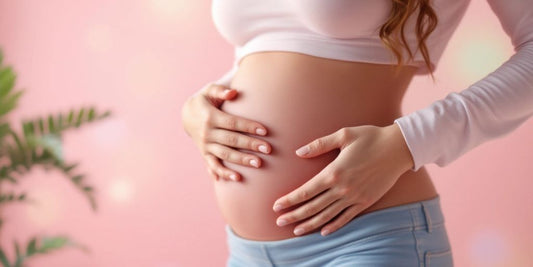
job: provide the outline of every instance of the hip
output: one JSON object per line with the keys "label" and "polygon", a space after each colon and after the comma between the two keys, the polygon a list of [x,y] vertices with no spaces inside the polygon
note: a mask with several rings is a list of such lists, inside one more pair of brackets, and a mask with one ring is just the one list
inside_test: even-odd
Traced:
{"label": "hip", "polygon": [[393,266],[453,266],[452,252],[448,237],[440,204],[440,195],[430,199],[383,209],[359,217],[351,221],[341,229],[325,237],[318,233],[275,241],[257,241],[246,239],[236,234],[230,225],[225,226],[230,254],[226,265],[231,267],[244,266]]}

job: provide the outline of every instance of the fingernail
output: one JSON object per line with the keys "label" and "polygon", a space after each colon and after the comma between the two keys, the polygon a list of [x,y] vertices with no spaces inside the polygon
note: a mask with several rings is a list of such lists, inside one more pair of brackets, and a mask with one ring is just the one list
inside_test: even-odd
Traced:
{"label": "fingernail", "polygon": [[295,236],[296,235],[300,235],[304,233],[304,229],[300,228],[296,228],[294,231]]}
{"label": "fingernail", "polygon": [[230,177],[233,181],[237,181],[237,176],[235,174],[231,174]]}
{"label": "fingernail", "polygon": [[224,96],[226,96],[230,93],[231,89],[225,89],[223,92]]}
{"label": "fingernail", "polygon": [[328,229],[326,229],[322,231],[321,234],[323,236],[325,236],[329,234],[330,232],[330,230]]}
{"label": "fingernail", "polygon": [[277,225],[279,226],[283,226],[287,224],[287,220],[283,219],[279,219],[278,221],[277,219]]}
{"label": "fingernail", "polygon": [[248,162],[250,162],[250,164],[256,167],[259,167],[258,161],[254,159],[252,159]]}
{"label": "fingernail", "polygon": [[303,146],[305,147],[302,147],[297,150],[296,149],[296,154],[300,156],[302,156],[308,153],[309,151],[309,147],[307,146]]}
{"label": "fingernail", "polygon": [[282,209],[282,205],[280,204],[275,204],[273,208],[273,210],[277,212],[281,210]]}
{"label": "fingernail", "polygon": [[266,146],[264,145],[260,145],[258,148],[260,152],[262,152],[266,154],[268,153],[268,150]]}
{"label": "fingernail", "polygon": [[265,130],[261,128],[257,128],[256,131],[257,134],[261,135],[265,135],[266,134],[266,130]]}

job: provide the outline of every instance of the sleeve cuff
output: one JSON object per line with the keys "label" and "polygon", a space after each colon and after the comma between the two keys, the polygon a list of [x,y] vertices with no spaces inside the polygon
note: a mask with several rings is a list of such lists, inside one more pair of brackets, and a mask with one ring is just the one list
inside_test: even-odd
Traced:
{"label": "sleeve cuff", "polygon": [[398,125],[404,138],[408,148],[411,154],[413,161],[414,164],[413,167],[409,170],[417,172],[416,171],[421,167],[421,165],[417,160],[415,157],[414,151],[413,150],[413,146],[411,142],[412,141],[411,139],[407,137],[407,133],[404,129],[404,127],[400,121],[403,118],[401,117],[394,120],[394,122]]}

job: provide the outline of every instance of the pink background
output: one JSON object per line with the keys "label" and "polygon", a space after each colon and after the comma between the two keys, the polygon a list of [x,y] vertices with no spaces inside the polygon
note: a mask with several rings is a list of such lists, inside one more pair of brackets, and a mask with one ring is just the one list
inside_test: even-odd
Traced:
{"label": "pink background", "polygon": [[[10,205],[2,211],[7,220],[2,230],[2,246],[11,248],[11,240],[25,241],[34,234],[66,234],[91,248],[90,255],[74,249],[66,249],[30,262],[31,266],[128,267],[223,266],[227,256],[224,223],[216,205],[210,179],[201,156],[181,127],[180,112],[184,100],[206,83],[217,78],[231,66],[232,48],[216,31],[210,17],[210,1],[161,0],[73,1],[0,0],[0,44],[7,60],[18,72],[18,87],[26,90],[18,110],[9,117],[14,122],[22,119],[94,104],[101,110],[110,109],[115,114],[110,118],[65,134],[64,156],[71,162],[81,161],[80,169],[97,189],[97,197],[100,208],[97,213],[91,212],[88,203],[61,174],[36,168],[22,180],[22,187],[39,201],[39,205]],[[533,266],[533,231],[529,228],[533,221],[533,195],[529,192],[533,186],[532,141],[533,121],[530,120],[508,136],[482,145],[446,167],[428,166],[441,197],[456,266]],[[513,54],[512,45],[485,1],[473,1],[462,23],[452,38],[436,72],[437,82],[433,85],[429,76],[416,78],[407,93],[404,109],[406,113],[425,106],[452,91],[459,91],[488,74]]]}

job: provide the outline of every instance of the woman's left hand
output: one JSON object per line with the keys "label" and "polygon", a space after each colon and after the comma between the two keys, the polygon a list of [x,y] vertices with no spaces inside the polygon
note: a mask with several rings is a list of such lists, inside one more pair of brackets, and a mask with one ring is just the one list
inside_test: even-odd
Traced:
{"label": "woman's left hand", "polygon": [[[296,226],[294,231],[295,235],[300,235],[318,228],[327,223],[321,230],[321,234],[324,236],[337,230],[343,226],[359,213],[379,200],[394,184],[403,173],[412,168],[413,162],[410,152],[398,125],[394,123],[384,127],[369,125],[342,128],[334,133],[317,139],[297,150],[298,157],[311,158],[340,147],[340,152],[337,157],[320,172],[300,187],[275,201],[274,211],[279,211],[307,201],[297,208],[278,217],[277,224],[281,226],[307,219]],[[305,148],[309,148],[308,152],[302,155],[298,152],[305,151]],[[328,222],[338,215],[337,219]]]}

